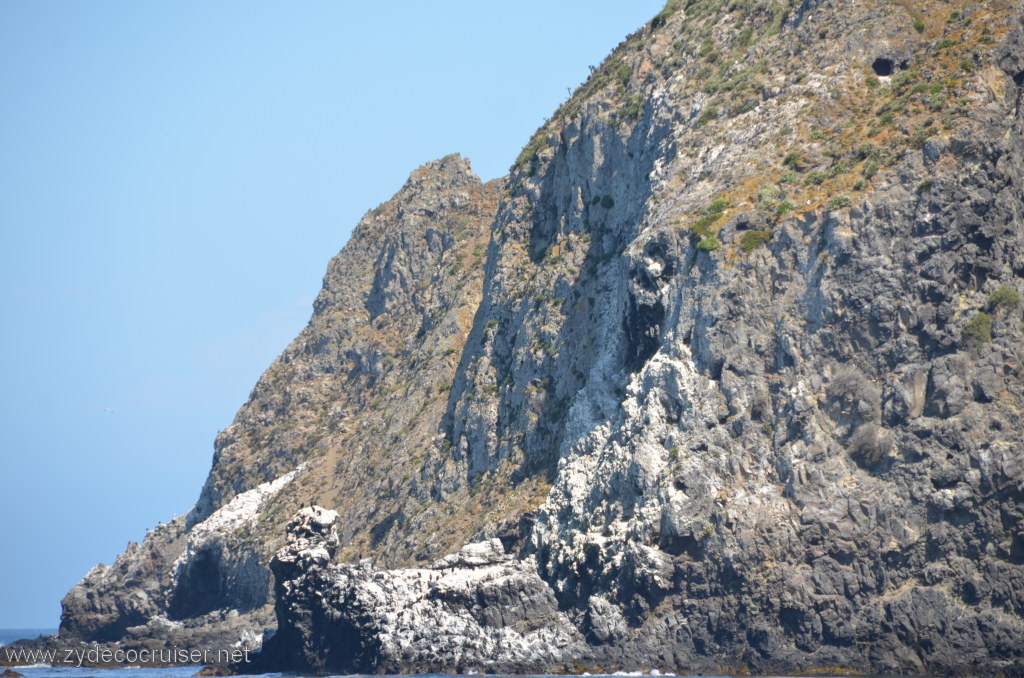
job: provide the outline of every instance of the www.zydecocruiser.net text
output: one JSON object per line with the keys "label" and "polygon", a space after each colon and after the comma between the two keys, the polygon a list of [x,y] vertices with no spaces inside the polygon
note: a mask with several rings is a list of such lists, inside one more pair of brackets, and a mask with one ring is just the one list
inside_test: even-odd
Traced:
{"label": "www.zydecocruiser.net text", "polygon": [[111,649],[95,645],[91,648],[59,650],[55,649],[41,650],[3,647],[4,657],[8,663],[23,664],[46,664],[52,666],[72,666],[80,668],[84,666],[122,664],[126,666],[192,664],[234,664],[250,662],[250,651],[248,647],[229,649],[207,650],[176,648],[148,649]]}

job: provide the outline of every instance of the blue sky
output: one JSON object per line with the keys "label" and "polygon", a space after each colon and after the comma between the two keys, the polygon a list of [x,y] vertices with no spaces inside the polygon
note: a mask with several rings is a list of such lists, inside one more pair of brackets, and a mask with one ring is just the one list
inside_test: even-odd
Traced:
{"label": "blue sky", "polygon": [[228,1],[0,0],[0,351],[4,387],[0,393],[0,484],[4,549],[0,561],[0,627],[56,627],[63,594],[96,562],[110,563],[129,540],[140,540],[148,527],[189,510],[210,467],[214,434],[228,425],[263,370],[305,324],[326,266],[364,212],[392,196],[415,166],[455,151],[467,156],[484,180],[502,175],[538,125],[618,42],[661,10],[662,0],[487,3],[455,1],[377,3]]}

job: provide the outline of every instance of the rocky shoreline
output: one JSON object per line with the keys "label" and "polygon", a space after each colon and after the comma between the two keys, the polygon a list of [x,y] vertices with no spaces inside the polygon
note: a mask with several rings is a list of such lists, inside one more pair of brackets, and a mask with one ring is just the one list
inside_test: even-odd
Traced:
{"label": "rocky shoreline", "polygon": [[[276,554],[271,566],[275,576],[277,630],[267,638],[255,664],[234,667],[234,671],[294,671],[311,674],[568,674],[642,671],[686,675],[751,673],[750,663],[725,663],[720,656],[681,664],[672,655],[664,624],[643,630],[627,643],[602,643],[583,637],[566,614],[559,610],[554,591],[538,576],[535,558],[515,559],[497,539],[470,544],[425,568],[379,571],[367,560],[353,566],[332,562],[338,546],[336,512],[316,506],[301,510],[288,525],[288,544]],[[885,650],[881,642],[860,657],[828,650],[816,656],[779,654],[752,669],[758,676],[793,672],[786,667],[801,666],[799,673],[869,675],[851,662],[870,660],[868,652]],[[1016,675],[1022,665],[970,655],[940,659],[948,676]],[[943,641],[944,629],[938,628],[918,640],[932,647]],[[927,675],[893,663],[891,674]],[[615,632],[612,610],[604,621],[607,639]]]}
{"label": "rocky shoreline", "polygon": [[356,565],[332,564],[338,545],[335,512],[317,507],[303,509],[288,526],[288,544],[273,559],[278,629],[264,644],[260,669],[316,673],[543,673],[567,667],[582,643],[582,636],[559,610],[552,590],[538,575],[535,561],[519,561],[506,553],[499,539],[470,544],[425,568],[377,571],[367,560]]}

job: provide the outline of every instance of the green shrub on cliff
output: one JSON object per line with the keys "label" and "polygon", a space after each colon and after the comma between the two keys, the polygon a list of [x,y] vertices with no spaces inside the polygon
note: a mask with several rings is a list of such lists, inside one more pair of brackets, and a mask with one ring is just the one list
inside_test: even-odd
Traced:
{"label": "green shrub on cliff", "polygon": [[992,316],[984,312],[979,312],[963,327],[962,334],[965,340],[971,340],[975,346],[979,346],[992,340]]}
{"label": "green shrub on cliff", "polygon": [[698,242],[697,247],[702,251],[708,252],[713,251],[719,248],[720,244],[717,238],[713,235],[709,235]]}
{"label": "green shrub on cliff", "polygon": [[749,252],[766,243],[771,239],[772,233],[769,229],[762,231],[747,231],[742,234],[739,239],[739,245],[742,251]]}
{"label": "green shrub on cliff", "polygon": [[1020,304],[1022,298],[1020,294],[1014,289],[1004,285],[995,290],[989,297],[989,307],[996,310],[1001,309],[1008,309],[1013,308]]}
{"label": "green shrub on cliff", "polygon": [[846,195],[837,195],[828,199],[826,204],[828,209],[832,210],[841,209],[850,206],[852,201],[850,197]]}

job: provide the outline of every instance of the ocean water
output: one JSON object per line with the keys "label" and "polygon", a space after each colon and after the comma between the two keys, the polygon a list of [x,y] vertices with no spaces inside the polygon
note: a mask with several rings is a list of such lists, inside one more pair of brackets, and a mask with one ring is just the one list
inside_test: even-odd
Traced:
{"label": "ocean water", "polygon": [[35,638],[41,635],[50,635],[56,633],[58,629],[50,628],[48,629],[0,629],[0,646],[6,645],[16,640],[30,638]]}
{"label": "ocean water", "polygon": [[[191,678],[203,667],[198,665],[164,668],[130,666],[124,668],[108,669],[68,666],[51,666],[37,664],[33,665],[11,667],[12,670],[22,674],[27,678]],[[31,638],[56,633],[56,629],[0,629],[0,647],[21,639]],[[450,676],[446,674],[417,674],[398,676],[375,676],[371,678],[464,678],[464,676]],[[628,676],[648,678],[650,676],[673,676],[673,674],[662,674],[655,672],[636,672],[612,674],[615,678]],[[562,676],[521,675],[513,676],[488,675],[487,678],[566,678]],[[270,678],[292,674],[259,674]],[[0,659],[5,659],[4,650],[0,649]],[[6,668],[0,665],[0,673]],[[596,675],[592,678],[601,678]]]}
{"label": "ocean water", "polygon": [[[187,678],[195,675],[203,666],[195,665],[167,668],[152,668],[130,667],[114,669],[100,669],[84,667],[62,666],[54,667],[42,665],[10,666],[12,671],[23,674],[27,678]],[[16,640],[36,638],[41,635],[50,635],[56,633],[57,629],[0,629],[0,646],[8,645]],[[7,659],[1,646],[0,648],[0,659]],[[267,674],[267,676],[278,676],[281,674]],[[0,674],[6,667],[0,666]]]}
{"label": "ocean water", "polygon": [[[21,673],[27,678],[187,678],[195,675],[201,667],[197,666],[170,668],[144,668],[98,669],[63,667],[54,668],[48,667],[13,667],[15,671]],[[465,676],[451,676],[447,674],[411,674],[413,675],[360,677],[347,676],[343,678],[465,678]],[[506,676],[490,674],[485,678],[566,678],[565,676],[543,675],[526,675]],[[639,672],[611,674],[608,678],[620,678],[624,676],[648,676],[653,674]],[[265,678],[295,675],[294,674],[259,674]],[[653,675],[672,676],[675,674],[654,674]],[[596,675],[592,678],[601,678]]]}
{"label": "ocean water", "polygon": [[137,668],[101,669],[66,667],[52,667],[32,666],[30,667],[12,667],[12,670],[22,674],[27,678],[173,678],[186,678],[195,675],[201,666],[191,666],[168,668]]}

